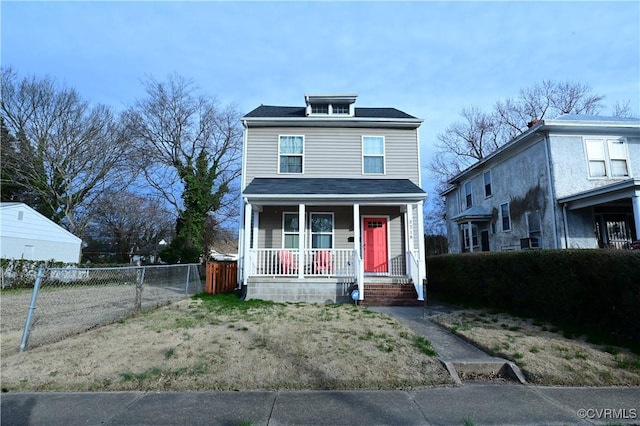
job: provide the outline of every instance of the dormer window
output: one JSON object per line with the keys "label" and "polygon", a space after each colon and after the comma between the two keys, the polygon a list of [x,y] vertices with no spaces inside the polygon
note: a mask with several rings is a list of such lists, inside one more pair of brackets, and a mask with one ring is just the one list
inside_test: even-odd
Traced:
{"label": "dormer window", "polygon": [[329,105],[327,104],[312,104],[311,106],[311,110],[312,114],[329,114]]}
{"label": "dormer window", "polygon": [[354,105],[357,95],[305,95],[306,106],[306,116],[342,116],[351,117],[355,116],[355,109]]}
{"label": "dormer window", "polygon": [[350,109],[349,104],[333,104],[332,107],[332,113],[335,114],[348,114],[350,113]]}

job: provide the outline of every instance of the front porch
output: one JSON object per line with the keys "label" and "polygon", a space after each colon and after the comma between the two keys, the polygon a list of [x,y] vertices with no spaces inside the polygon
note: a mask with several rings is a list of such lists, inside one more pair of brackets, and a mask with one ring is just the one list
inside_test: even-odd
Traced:
{"label": "front porch", "polygon": [[557,200],[562,207],[564,227],[563,232],[564,247],[623,249],[634,249],[640,240],[640,179],[629,179],[597,188]]}
{"label": "front porch", "polygon": [[[417,299],[422,301],[422,281],[425,275],[424,242],[422,235],[422,202],[425,194],[411,182],[403,180],[382,180],[356,179],[255,179],[244,193],[243,224],[240,233],[239,281],[246,291],[247,297],[281,301],[343,302],[351,300],[351,290],[356,289],[359,302],[365,299],[365,276],[397,277],[407,283],[414,283]],[[310,190],[322,192],[310,194]]]}

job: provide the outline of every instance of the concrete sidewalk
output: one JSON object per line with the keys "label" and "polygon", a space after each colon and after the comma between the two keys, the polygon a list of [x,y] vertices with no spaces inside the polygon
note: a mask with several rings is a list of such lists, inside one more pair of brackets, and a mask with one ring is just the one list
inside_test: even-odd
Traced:
{"label": "concrete sidewalk", "polygon": [[473,383],[459,387],[433,388],[411,391],[339,391],[269,392],[187,392],[39,393],[6,393],[1,395],[1,426],[20,425],[224,425],[233,426],[248,425],[407,425],[561,425],[586,424],[640,424],[640,388],[570,388],[543,387],[514,384],[489,384]]}

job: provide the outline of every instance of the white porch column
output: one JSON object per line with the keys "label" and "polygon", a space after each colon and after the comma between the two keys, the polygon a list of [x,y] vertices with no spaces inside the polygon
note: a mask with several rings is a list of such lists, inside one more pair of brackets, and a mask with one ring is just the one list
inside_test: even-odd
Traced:
{"label": "white porch column", "polygon": [[261,208],[259,209],[253,209],[253,227],[252,232],[253,236],[252,241],[252,247],[256,250],[259,246],[259,214],[261,210]]}
{"label": "white porch column", "polygon": [[473,247],[472,228],[472,223],[469,221],[467,225],[468,227],[468,237],[469,251],[472,252],[473,252]]}
{"label": "white porch column", "polygon": [[353,204],[353,211],[354,245],[354,259],[355,257],[354,271],[357,281],[359,293],[359,300],[364,300],[364,267],[361,255],[360,234],[361,236],[360,219],[359,204]]}
{"label": "white porch column", "polygon": [[299,204],[299,244],[298,248],[299,252],[298,267],[298,276],[301,280],[304,277],[305,261],[304,255],[305,253],[306,227],[305,222],[305,204]]}
{"label": "white porch column", "polygon": [[251,233],[251,219],[252,207],[250,203],[246,202],[244,206],[244,229],[243,242],[242,265],[243,265],[242,272],[242,280],[244,284],[246,284],[251,271],[250,269],[253,267],[253,259],[251,259],[250,241]]}
{"label": "white porch column", "polygon": [[632,203],[634,220],[636,233],[635,240],[640,240],[640,191],[636,191],[636,194],[632,196]]}
{"label": "white porch column", "polygon": [[418,257],[419,272],[418,295],[418,300],[426,300],[426,296],[424,293],[424,287],[423,282],[426,277],[426,257],[424,231],[424,215],[423,211],[424,207],[424,203],[422,201],[417,204],[418,224],[418,244],[419,248]]}

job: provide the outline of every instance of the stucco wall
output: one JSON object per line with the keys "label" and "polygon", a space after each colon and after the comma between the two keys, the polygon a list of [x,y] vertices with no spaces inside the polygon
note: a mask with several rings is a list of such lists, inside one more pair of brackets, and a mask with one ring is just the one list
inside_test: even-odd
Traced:
{"label": "stucco wall", "polygon": [[[526,216],[527,212],[540,212],[542,232],[541,243],[543,248],[552,248],[554,244],[553,210],[549,197],[549,181],[544,139],[540,138],[517,151],[508,161],[502,162],[495,161],[489,162],[473,176],[461,182],[461,188],[451,192],[447,197],[447,214],[449,218],[461,212],[459,198],[464,198],[464,192],[460,192],[466,182],[472,182],[473,205],[481,207],[492,214],[491,222],[476,223],[479,227],[478,238],[482,230],[489,230],[489,245],[492,252],[520,248],[520,239],[529,237]],[[449,250],[453,253],[461,252],[461,233],[458,224],[448,221]],[[509,202],[511,217],[511,229],[507,231],[502,230],[502,218],[500,212],[500,205]],[[492,180],[492,195],[487,198],[484,194],[484,180],[483,173],[487,170],[491,170]]]}
{"label": "stucco wall", "polygon": [[[560,198],[572,195],[602,186],[611,184],[617,181],[626,179],[629,177],[614,179],[610,178],[596,179],[589,177],[587,157],[582,135],[550,135],[550,153],[555,176],[555,187],[556,197]],[[640,178],[640,138],[626,138],[630,177]],[[595,134],[587,137],[618,138],[617,134]]]}

